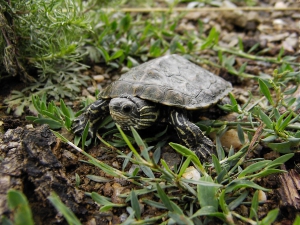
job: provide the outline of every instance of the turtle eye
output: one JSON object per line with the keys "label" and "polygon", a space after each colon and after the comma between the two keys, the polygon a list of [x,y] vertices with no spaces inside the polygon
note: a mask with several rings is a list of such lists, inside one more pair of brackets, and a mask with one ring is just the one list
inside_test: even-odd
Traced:
{"label": "turtle eye", "polygon": [[132,108],[130,105],[125,105],[122,109],[123,112],[127,113],[131,112]]}

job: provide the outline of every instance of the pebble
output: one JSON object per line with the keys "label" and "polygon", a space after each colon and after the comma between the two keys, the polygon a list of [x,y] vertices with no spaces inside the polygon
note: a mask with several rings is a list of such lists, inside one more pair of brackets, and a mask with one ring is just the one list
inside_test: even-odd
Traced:
{"label": "pebble", "polygon": [[299,43],[298,40],[299,42],[299,38],[296,33],[292,33],[289,37],[287,37],[285,41],[289,43],[289,45],[295,49],[296,49]]}
{"label": "pebble", "polygon": [[89,86],[87,89],[87,90],[89,93],[94,94],[96,90],[97,89],[93,86]]}
{"label": "pebble", "polygon": [[201,17],[202,13],[200,12],[189,12],[183,17],[186,19],[191,20],[195,20],[196,21]]}
{"label": "pebble", "polygon": [[201,176],[199,172],[195,167],[191,166],[189,167],[188,167],[182,175],[183,178],[188,179],[195,180],[199,180]]}
{"label": "pebble", "polygon": [[123,212],[120,216],[120,221],[123,222],[128,218],[128,214],[124,213]]}
{"label": "pebble", "polygon": [[102,75],[94,75],[93,78],[96,82],[101,82],[106,78]]}
{"label": "pebble", "polygon": [[293,19],[300,19],[300,13],[294,13],[291,15]]}
{"label": "pebble", "polygon": [[[220,139],[222,146],[223,146],[229,149],[231,146],[235,149],[240,149],[242,145],[242,144],[239,139],[238,135],[237,130],[234,129],[230,129],[223,134]],[[244,133],[245,142],[248,142],[248,138],[246,134]],[[212,138],[215,139],[215,135],[216,134],[212,133]]]}
{"label": "pebble", "polygon": [[110,183],[108,182],[104,185],[103,192],[104,196],[111,196],[113,192],[113,189]]}
{"label": "pebble", "polygon": [[78,161],[78,157],[76,155],[69,151],[68,150],[64,150],[62,155],[64,163],[65,161],[66,163],[66,167],[74,165],[76,165]]}
{"label": "pebble", "polygon": [[120,168],[120,166],[118,162],[116,161],[115,160],[112,164],[112,166],[116,168]]}
{"label": "pebble", "polygon": [[104,73],[104,71],[102,67],[95,65],[93,68],[93,69],[96,73],[100,74]]}
{"label": "pebble", "polygon": [[175,165],[179,166],[178,165],[180,164],[181,158],[179,155],[180,154],[174,153],[166,152],[162,154],[162,159],[164,159],[169,167],[169,168],[173,170]]}
{"label": "pebble", "polygon": [[275,29],[282,30],[285,25],[286,27],[286,23],[281,19],[276,19],[273,21],[273,25]]}
{"label": "pebble", "polygon": [[123,198],[118,197],[121,193],[123,191],[124,187],[122,187],[119,183],[115,183],[112,185],[113,189],[113,195],[111,197],[112,202],[117,204],[121,204],[125,203],[125,199]]}
{"label": "pebble", "polygon": [[261,202],[262,201],[263,202],[267,201],[267,196],[265,192],[261,190],[258,190],[258,201]]}
{"label": "pebble", "polygon": [[131,176],[137,167],[138,169],[139,167],[140,166],[133,164],[129,170],[128,172]]}
{"label": "pebble", "polygon": [[276,2],[274,6],[274,8],[287,8],[287,6],[284,2],[278,1],[280,2]]}

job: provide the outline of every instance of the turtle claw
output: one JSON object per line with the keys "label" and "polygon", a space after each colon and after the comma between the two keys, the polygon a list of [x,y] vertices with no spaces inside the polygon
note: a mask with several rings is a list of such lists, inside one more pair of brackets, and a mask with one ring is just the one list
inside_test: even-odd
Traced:
{"label": "turtle claw", "polygon": [[[88,120],[86,115],[85,114],[84,112],[82,115],[81,115],[75,119],[74,120],[72,126],[72,130],[76,135],[80,136],[82,135],[87,124],[89,120]],[[95,133],[91,128],[90,126],[89,129],[88,136],[90,137],[94,137]]]}
{"label": "turtle claw", "polygon": [[101,122],[109,113],[109,107],[108,109],[109,100],[105,100],[101,99],[96,101],[87,107],[85,111],[78,117],[74,119],[72,126],[72,131],[77,135],[82,135],[87,124],[89,121],[89,127],[88,136],[92,138],[93,137],[95,137],[95,135]]}
{"label": "turtle claw", "polygon": [[196,153],[197,157],[201,159],[201,161],[208,162],[210,163],[212,159],[212,154],[215,154],[215,146],[212,141],[208,138],[204,136],[204,139],[203,137],[202,141],[198,147],[194,148],[191,149]]}

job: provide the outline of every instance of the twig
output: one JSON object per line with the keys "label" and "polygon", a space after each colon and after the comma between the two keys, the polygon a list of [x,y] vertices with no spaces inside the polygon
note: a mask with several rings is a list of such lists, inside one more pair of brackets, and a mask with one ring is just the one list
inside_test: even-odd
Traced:
{"label": "twig", "polygon": [[264,7],[246,7],[226,8],[207,7],[203,8],[192,8],[176,7],[174,8],[120,8],[122,9],[105,8],[102,10],[107,11],[111,11],[132,12],[201,12],[222,11],[235,11],[239,10],[248,11],[300,11],[300,7],[290,7],[284,8]]}

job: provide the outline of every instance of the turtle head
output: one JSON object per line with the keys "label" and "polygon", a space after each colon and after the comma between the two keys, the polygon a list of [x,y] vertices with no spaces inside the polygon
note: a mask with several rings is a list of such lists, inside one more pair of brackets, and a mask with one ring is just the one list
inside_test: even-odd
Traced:
{"label": "turtle head", "polygon": [[132,126],[137,129],[144,129],[149,127],[153,125],[156,121],[159,115],[159,111],[158,107],[155,103],[135,97],[131,96],[120,97],[111,99],[109,106],[110,113],[114,121],[122,127],[122,129],[128,130]]}

